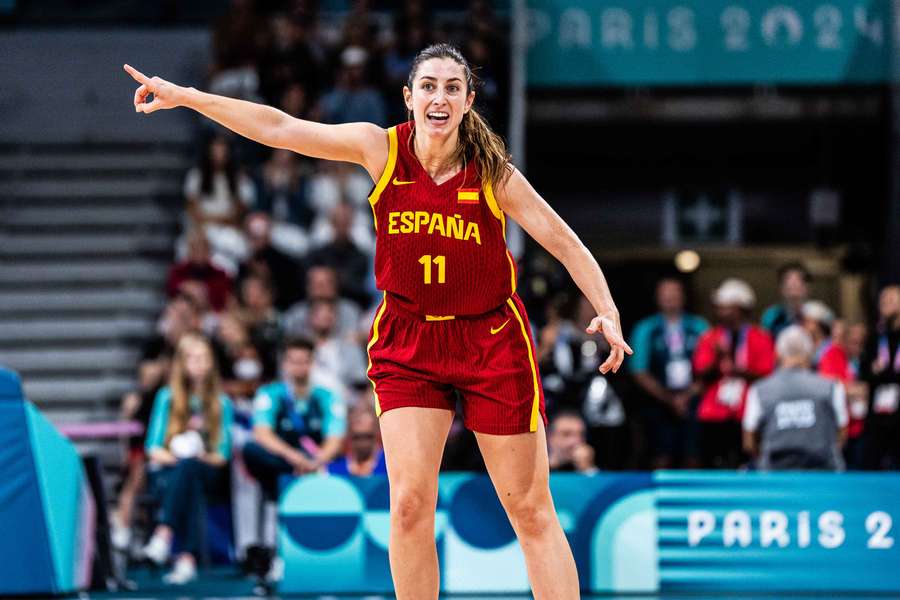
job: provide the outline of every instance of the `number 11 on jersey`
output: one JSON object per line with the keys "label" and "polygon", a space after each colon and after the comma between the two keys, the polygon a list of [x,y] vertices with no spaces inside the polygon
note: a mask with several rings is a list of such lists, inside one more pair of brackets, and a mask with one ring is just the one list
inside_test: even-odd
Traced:
{"label": "number 11 on jersey", "polygon": [[442,284],[446,283],[446,261],[443,255],[439,256],[423,255],[418,262],[424,266],[424,283],[427,285],[432,283],[432,264],[437,265],[438,269],[437,278],[437,283]]}

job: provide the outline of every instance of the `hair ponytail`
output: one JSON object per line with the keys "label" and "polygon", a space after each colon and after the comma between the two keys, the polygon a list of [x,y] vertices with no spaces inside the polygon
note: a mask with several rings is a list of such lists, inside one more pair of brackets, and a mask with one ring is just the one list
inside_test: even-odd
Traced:
{"label": "hair ponytail", "polygon": [[493,131],[481,115],[473,107],[464,115],[459,134],[460,138],[459,151],[472,159],[479,165],[481,178],[488,185],[503,184],[512,172],[511,159],[503,139]]}
{"label": "hair ponytail", "polygon": [[[459,143],[453,157],[453,163],[464,164],[469,160],[475,161],[479,168],[481,178],[485,185],[495,186],[504,183],[513,172],[510,156],[503,138],[494,132],[473,105],[464,115],[459,128]],[[413,90],[413,83],[420,64],[426,60],[437,58],[449,58],[462,66],[465,74],[467,94],[475,89],[478,80],[461,52],[451,44],[442,43],[432,45],[422,50],[413,61],[408,80],[408,87]]]}

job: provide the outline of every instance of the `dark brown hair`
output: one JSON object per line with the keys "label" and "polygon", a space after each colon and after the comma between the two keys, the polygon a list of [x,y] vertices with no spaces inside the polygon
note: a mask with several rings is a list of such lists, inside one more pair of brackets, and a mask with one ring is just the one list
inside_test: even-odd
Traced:
{"label": "dark brown hair", "polygon": [[[459,144],[452,158],[453,162],[465,164],[466,160],[474,160],[479,167],[482,180],[491,185],[504,182],[512,173],[511,158],[502,137],[492,131],[486,120],[473,107],[464,116],[459,128]],[[479,82],[463,55],[455,46],[445,43],[430,45],[419,52],[412,63],[407,84],[411,91],[420,65],[427,60],[438,58],[449,58],[463,67],[466,83],[466,95],[473,91]]]}

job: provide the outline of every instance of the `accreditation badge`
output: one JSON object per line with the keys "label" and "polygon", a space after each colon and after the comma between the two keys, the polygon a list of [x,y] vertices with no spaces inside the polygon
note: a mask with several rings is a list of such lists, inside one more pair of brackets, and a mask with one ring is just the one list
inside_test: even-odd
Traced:
{"label": "accreditation badge", "polygon": [[692,368],[690,360],[683,358],[669,360],[666,365],[666,387],[671,390],[681,390],[690,386],[692,379]]}
{"label": "accreditation badge", "polygon": [[746,385],[746,383],[743,379],[733,378],[724,378],[720,383],[718,391],[717,400],[720,404],[731,409],[736,409],[739,405],[743,396]]}
{"label": "accreditation badge", "polygon": [[878,386],[875,390],[873,405],[873,411],[877,414],[892,414],[896,413],[900,404],[900,384],[887,384]]}

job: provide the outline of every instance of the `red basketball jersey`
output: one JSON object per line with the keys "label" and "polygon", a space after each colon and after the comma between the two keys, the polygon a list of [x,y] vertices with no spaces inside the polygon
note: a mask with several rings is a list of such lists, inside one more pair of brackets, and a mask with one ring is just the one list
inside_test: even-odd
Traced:
{"label": "red basketball jersey", "polygon": [[516,269],[505,242],[505,216],[498,206],[490,185],[483,185],[475,165],[470,163],[451,179],[439,185],[434,182],[412,153],[412,121],[389,128],[389,157],[383,173],[369,198],[375,220],[376,238],[375,274],[377,287],[391,294],[393,300],[412,312],[434,318],[480,314],[497,307],[514,293],[516,285]]}

